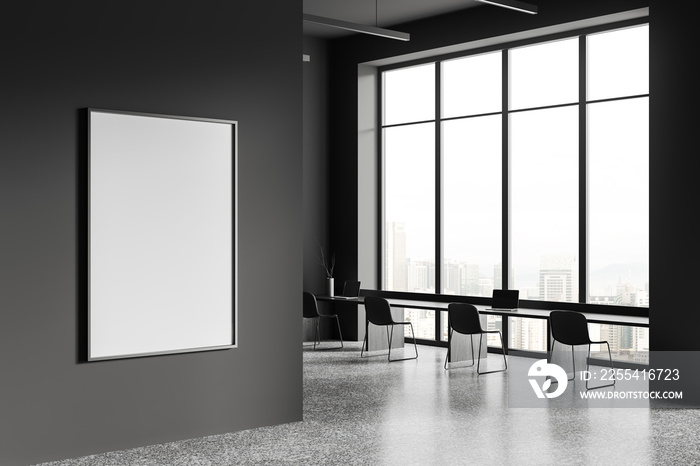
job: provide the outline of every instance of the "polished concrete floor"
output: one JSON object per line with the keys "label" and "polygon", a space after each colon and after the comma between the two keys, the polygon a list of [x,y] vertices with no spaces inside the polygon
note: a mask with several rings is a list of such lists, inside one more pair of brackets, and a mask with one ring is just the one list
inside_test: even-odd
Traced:
{"label": "polished concrete floor", "polygon": [[[420,346],[418,360],[388,363],[383,355],[360,360],[358,343],[346,343],[344,350],[315,351],[304,348],[304,421],[300,422],[103,454],[44,464],[52,466],[87,466],[260,465],[328,464],[351,465],[457,465],[472,464],[511,465],[683,465],[700,464],[700,410],[634,408],[590,409],[580,408],[512,408],[508,402],[509,380],[533,363],[532,359],[509,357],[509,371],[478,376],[472,367],[446,371],[442,367],[446,349]],[[489,355],[489,368],[496,368],[499,362],[498,355]],[[413,348],[406,345],[405,354],[409,355]]]}

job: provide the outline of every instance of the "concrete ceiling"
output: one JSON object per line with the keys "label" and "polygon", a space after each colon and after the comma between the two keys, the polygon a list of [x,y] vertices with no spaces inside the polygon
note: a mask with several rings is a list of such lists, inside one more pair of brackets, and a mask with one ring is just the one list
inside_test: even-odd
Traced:
{"label": "concrete ceiling", "polygon": [[[406,22],[438,15],[477,6],[495,8],[472,0],[303,0],[303,13],[366,25],[386,28]],[[304,35],[326,38],[334,38],[349,35],[354,33],[325,26],[303,23]]]}

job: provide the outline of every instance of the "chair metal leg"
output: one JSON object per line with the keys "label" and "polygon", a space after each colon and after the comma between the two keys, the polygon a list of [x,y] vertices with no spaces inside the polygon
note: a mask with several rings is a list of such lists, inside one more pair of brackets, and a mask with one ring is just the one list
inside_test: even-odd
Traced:
{"label": "chair metal leg", "polygon": [[[507,364],[504,353],[504,363],[505,367],[503,369],[490,371],[480,372],[480,364],[481,354],[482,342],[484,333],[480,333],[479,352],[479,356],[477,364],[477,371],[478,375],[493,373],[498,372],[502,372],[507,370]],[[503,343],[502,336],[499,331],[499,335],[501,335],[501,341],[503,347]]]}
{"label": "chair metal leg", "polygon": [[416,356],[416,359],[418,356],[417,347],[414,331],[412,325],[413,324],[410,324],[411,332],[412,332],[412,336],[414,343],[414,348]]}
{"label": "chair metal leg", "polygon": [[390,363],[391,361],[391,349],[393,337],[393,331],[394,327],[392,324],[391,329],[391,333],[390,335],[388,325],[385,329],[387,334],[388,350],[388,359]]}
{"label": "chair metal leg", "polygon": [[[368,333],[369,335],[369,326],[366,326],[366,330],[365,335],[361,349],[361,358],[363,358],[365,349],[366,347],[366,351],[369,352]],[[387,332],[387,337],[389,336]],[[387,331],[388,333],[388,328]]]}
{"label": "chair metal leg", "polygon": [[412,337],[414,344],[415,358],[410,358],[413,359],[417,359],[418,356],[417,347],[415,336],[413,328],[412,323],[408,322],[410,323],[408,323],[411,329]]}
{"label": "chair metal leg", "polygon": [[[417,350],[417,346],[415,342],[415,337],[411,323],[405,323],[411,326],[411,332],[413,337],[414,343],[414,347],[416,356],[409,358],[391,359],[391,350],[393,339],[394,325],[390,325],[391,327],[391,333],[389,330],[388,325],[386,326],[387,338],[389,347],[388,354],[388,361],[391,362],[407,360],[412,359],[416,359],[418,356]],[[368,342],[368,332],[366,332],[362,347],[361,356],[362,358],[366,346],[369,353]],[[400,323],[395,325],[405,325],[406,324]]]}
{"label": "chair metal leg", "polygon": [[[552,363],[553,357],[553,353],[556,340],[555,341],[552,337],[552,343],[551,348],[548,355],[547,362],[548,363]],[[558,380],[550,376],[546,376],[544,381],[551,380],[552,385],[554,383],[558,383]]]}
{"label": "chair metal leg", "polygon": [[[471,346],[471,350],[472,364],[468,367],[470,367],[474,366],[475,362],[474,355],[473,334],[471,334],[470,337]],[[481,348],[481,344],[479,347],[479,352]],[[476,361],[477,363],[478,366],[478,361]]]}
{"label": "chair metal leg", "polygon": [[[573,373],[572,378],[567,378],[568,382],[574,380],[576,371],[575,368],[575,362],[574,347],[575,346],[571,345],[572,351],[572,357]],[[553,358],[553,353],[556,340],[552,339],[552,344],[550,352],[550,354],[548,357],[548,363],[551,363]],[[552,383],[558,383],[557,379],[552,379]],[[551,378],[548,376],[544,379],[547,380]]]}
{"label": "chair metal leg", "polygon": [[555,341],[552,337],[552,344],[551,346],[550,353],[548,356],[548,361],[546,362],[551,363],[552,361],[552,359],[554,347],[556,340]]}
{"label": "chair metal leg", "polygon": [[[571,345],[572,349],[572,356],[573,374],[572,378],[567,378],[568,382],[574,380],[575,376],[575,366],[574,347],[575,346]],[[548,363],[551,363],[552,361],[553,352],[556,340],[552,339],[552,344],[550,352],[550,354],[548,357]],[[545,380],[551,380],[551,384],[558,383],[558,380],[549,376],[546,376]]]}
{"label": "chair metal leg", "polygon": [[453,331],[450,327],[450,329],[448,329],[448,343],[446,356],[444,365],[444,369],[448,371],[448,362],[450,362],[451,352],[451,343]]}
{"label": "chair metal leg", "polygon": [[316,350],[316,345],[320,346],[321,342],[320,333],[320,323],[321,317],[335,318],[337,323],[340,339],[340,347],[319,348],[319,349],[326,350],[343,349],[344,347],[341,330],[340,328],[339,319],[337,315],[321,315],[313,318],[316,319],[315,333],[313,349]]}
{"label": "chair metal leg", "polygon": [[320,322],[320,317],[316,317],[315,335],[314,342],[314,350],[316,349],[317,341],[320,346],[320,334],[319,330]]}
{"label": "chair metal leg", "polygon": [[[575,360],[574,345],[571,345],[572,355],[572,361],[573,373],[572,378],[567,378],[568,381],[573,381],[575,378],[575,371],[576,373],[575,364]],[[556,340],[552,339],[552,345],[549,358],[548,363],[551,363],[552,361],[553,352]],[[552,383],[558,383],[557,379],[552,379]],[[548,375],[545,380],[551,379]]]}
{"label": "chair metal leg", "polygon": [[339,322],[339,318],[336,314],[335,317],[338,329],[341,346],[340,348],[344,348],[344,347],[341,328]]}
{"label": "chair metal leg", "polygon": [[[586,390],[598,389],[613,386],[615,386],[616,379],[613,376],[613,382],[609,384],[602,385],[594,387],[589,387],[589,380],[586,380]],[[606,344],[608,349],[610,364],[611,369],[614,370],[609,343],[606,340]],[[590,343],[588,346],[588,350],[586,362],[587,362],[586,368],[587,372],[589,370],[590,348]]]}
{"label": "chair metal leg", "polygon": [[[453,336],[454,331],[451,328],[448,334],[448,354],[445,361],[444,368],[445,370],[449,370],[448,363],[449,361],[451,364],[451,343]],[[469,365],[459,366],[462,367],[473,367],[475,363],[474,356],[473,337],[470,333],[471,351],[472,363]],[[450,359],[448,362],[448,357]]]}
{"label": "chair metal leg", "polygon": [[403,361],[406,360],[417,359],[418,355],[417,348],[415,341],[415,336],[412,325],[410,322],[402,323],[399,325],[404,325],[408,324],[410,326],[413,340],[414,344],[415,355],[414,357],[395,359],[390,359],[391,345],[393,338],[393,330],[395,325],[391,325],[391,335],[389,341],[389,362]]}
{"label": "chair metal leg", "polygon": [[[369,351],[368,336],[369,330],[369,326],[367,326],[366,329],[365,335],[361,349],[361,358],[363,358],[365,349],[365,347],[368,353]],[[387,336],[389,342],[389,338],[388,327],[387,329]],[[390,350],[390,344],[389,346],[389,352]],[[377,356],[379,355],[374,355]]]}
{"label": "chair metal leg", "polygon": [[313,345],[309,344],[302,346],[305,348],[313,347],[314,351],[316,349],[317,343],[320,344],[319,333],[319,320],[321,320],[317,317],[304,317],[304,319],[314,319],[315,321],[314,330],[313,341]]}
{"label": "chair metal leg", "polygon": [[575,366],[575,360],[574,345],[571,345],[572,355],[572,363],[573,371],[572,378],[570,379],[567,380],[570,381],[571,381],[575,379],[575,375],[576,371]]}
{"label": "chair metal leg", "polygon": [[503,352],[504,364],[506,370],[507,368],[506,348],[506,346],[505,348],[502,335],[499,331],[499,337],[501,341],[501,347]]}

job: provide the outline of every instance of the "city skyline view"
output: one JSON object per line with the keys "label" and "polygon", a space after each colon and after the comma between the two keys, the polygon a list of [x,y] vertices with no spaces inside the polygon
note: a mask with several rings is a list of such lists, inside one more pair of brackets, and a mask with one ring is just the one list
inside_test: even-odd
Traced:
{"label": "city skyline view", "polygon": [[[578,264],[576,256],[548,254],[540,257],[539,264],[528,264],[522,276],[517,267],[511,267],[508,289],[519,289],[521,299],[564,302],[578,302]],[[649,307],[648,265],[638,263],[608,264],[601,269],[590,271],[588,275],[588,293],[586,302],[593,304]],[[402,222],[387,222],[386,234],[385,280],[384,285],[385,290],[427,293],[435,293],[435,261],[431,258],[411,258],[406,255],[406,230]],[[468,296],[491,297],[493,289],[502,289],[502,264],[478,264],[447,258],[443,259],[442,294]],[[513,286],[514,283],[529,284],[524,287]]]}
{"label": "city skyline view", "polygon": [[[520,289],[520,299],[561,302],[578,302],[578,264],[575,256],[550,254],[542,256],[538,265],[529,267],[527,279],[518,280],[518,270],[511,266],[508,289]],[[385,290],[425,293],[436,293],[435,260],[422,258],[414,259],[406,256],[406,228],[401,222],[387,222],[386,232]],[[589,293],[586,300],[588,304],[645,307],[649,306],[648,268],[641,264],[614,264],[589,274],[589,290],[596,290],[596,294]],[[465,296],[491,297],[494,289],[502,289],[502,263],[482,265],[447,258],[443,259],[442,288],[441,294]],[[589,324],[589,334],[594,341],[609,341],[614,360],[623,361],[638,361],[640,352],[648,351],[649,343],[648,328],[615,325]],[[547,351],[547,324],[545,319],[509,317],[509,348],[527,351]],[[436,311],[440,313],[440,341],[448,341],[447,312],[404,308],[404,320],[413,323],[416,339],[435,340]],[[502,330],[502,316],[482,315],[482,325],[488,330]],[[495,347],[501,347],[497,334],[487,335],[487,345]],[[593,355],[608,350],[593,344],[591,350]],[[524,289],[512,287],[517,282],[534,284]],[[405,337],[412,337],[406,328]]]}

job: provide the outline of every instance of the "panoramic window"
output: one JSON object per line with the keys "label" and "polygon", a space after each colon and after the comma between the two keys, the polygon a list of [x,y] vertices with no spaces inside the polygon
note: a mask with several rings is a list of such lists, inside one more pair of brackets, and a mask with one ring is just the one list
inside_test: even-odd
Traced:
{"label": "panoramic window", "polygon": [[587,72],[587,226],[588,254],[587,275],[588,291],[586,303],[649,307],[649,168],[648,25],[590,35],[587,39],[587,60],[589,64]]}
{"label": "panoramic window", "polygon": [[501,288],[502,208],[502,79],[502,54],[498,52],[442,62],[442,114],[446,118],[441,125],[441,153],[442,181],[441,186],[442,224],[440,230],[442,234],[442,294],[491,296],[493,288]]}
{"label": "panoramic window", "polygon": [[510,116],[510,206],[511,220],[510,227],[512,278],[513,287],[520,290],[521,298],[554,301],[578,302],[578,292],[577,258],[579,241],[578,206],[578,108],[569,106],[517,113]]}
{"label": "panoramic window", "polygon": [[[649,121],[648,24],[642,24],[462,56],[406,67],[395,65],[382,71],[382,145],[383,285],[385,290],[490,297],[493,289],[518,289],[522,300],[620,306],[649,307],[649,181],[648,130]],[[542,324],[514,320],[515,328],[510,337],[513,347],[542,350],[542,341],[521,340],[525,328]],[[426,334],[444,334],[444,323],[429,312]],[[500,327],[500,320],[489,319],[488,327]]]}
{"label": "panoramic window", "polygon": [[384,127],[382,133],[384,168],[383,176],[384,196],[384,289],[394,291],[435,292],[435,121],[435,112],[435,64],[419,66],[399,69],[384,74]]}

